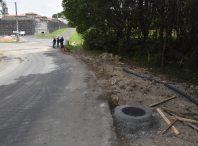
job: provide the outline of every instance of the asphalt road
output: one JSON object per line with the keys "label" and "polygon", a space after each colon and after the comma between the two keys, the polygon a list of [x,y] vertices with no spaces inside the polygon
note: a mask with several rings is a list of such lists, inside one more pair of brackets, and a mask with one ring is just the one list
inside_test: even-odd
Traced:
{"label": "asphalt road", "polygon": [[[97,99],[98,95],[103,91],[91,86],[94,79],[93,74],[85,64],[69,55],[62,53],[59,48],[53,49],[51,39],[43,39],[29,36],[25,36],[27,43],[5,43],[7,44],[0,43],[0,146],[40,146],[44,145],[49,146],[110,146],[114,140],[114,134],[111,129],[112,125],[112,120],[107,103]],[[63,36],[65,37],[70,35],[74,29],[67,31]]]}

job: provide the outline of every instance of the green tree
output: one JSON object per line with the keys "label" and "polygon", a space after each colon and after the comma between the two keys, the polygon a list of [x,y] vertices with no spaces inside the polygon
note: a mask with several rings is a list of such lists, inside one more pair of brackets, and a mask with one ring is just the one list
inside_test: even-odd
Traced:
{"label": "green tree", "polygon": [[2,5],[3,7],[3,2],[4,1],[0,0],[0,15],[3,14]]}
{"label": "green tree", "polygon": [[[163,67],[167,65],[175,65],[179,64],[179,66],[184,65],[188,68],[191,66],[192,62],[198,61],[198,46],[197,42],[198,36],[198,18],[198,1],[196,0],[107,0],[63,0],[62,5],[64,9],[63,13],[76,27],[78,33],[82,34],[87,44],[92,48],[103,50],[110,52],[122,54],[131,57],[141,53],[138,57],[146,56],[148,62],[154,62]],[[197,67],[191,67],[194,69]]]}
{"label": "green tree", "polygon": [[64,16],[63,12],[59,12],[61,13],[54,14],[53,13],[52,18],[58,18],[56,17],[60,18],[63,14]]}
{"label": "green tree", "polygon": [[127,0],[123,1],[111,0],[113,1],[99,0],[94,1],[86,0],[63,0],[62,4],[65,10],[64,13],[68,19],[72,21],[77,27],[77,31],[82,34],[83,34],[87,41],[94,45],[101,46],[106,50],[110,52],[121,53],[125,51],[130,49],[130,43],[131,31],[134,26],[135,28],[135,23],[136,17],[133,17],[135,8],[136,7],[132,8],[135,1]]}
{"label": "green tree", "polygon": [[68,20],[68,24],[67,22],[68,27],[75,27],[74,23],[72,21]]}

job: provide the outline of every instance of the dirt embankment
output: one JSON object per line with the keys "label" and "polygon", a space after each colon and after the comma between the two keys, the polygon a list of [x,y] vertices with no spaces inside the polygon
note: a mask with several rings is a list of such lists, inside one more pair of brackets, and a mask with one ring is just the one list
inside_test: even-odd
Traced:
{"label": "dirt embankment", "polygon": [[[198,101],[198,86],[189,85],[185,83],[177,82],[177,80],[170,78],[156,72],[152,71],[152,69],[147,68],[140,65],[135,65],[131,62],[122,60],[119,56],[113,56],[113,54],[104,53],[99,56],[94,56],[84,50],[78,49],[79,50],[74,50],[69,54],[84,61],[95,73],[97,77],[96,85],[103,87],[104,91],[103,98],[109,99],[111,102],[111,107],[113,108],[119,105],[131,104],[132,105],[140,105],[149,108],[149,105],[160,101],[166,99],[169,97],[176,96],[176,98],[156,106],[161,108],[164,107],[172,110],[178,112],[189,113],[193,113],[198,114],[198,107],[193,103],[181,95],[161,84],[138,77],[123,71],[123,67],[137,74],[164,82],[180,90]],[[159,135],[161,131],[167,128],[167,124],[154,108],[150,108],[157,117],[159,117],[161,126],[157,135],[155,136],[137,140],[132,142],[123,142],[121,145],[153,146],[177,146],[175,145],[188,146],[186,145],[193,146],[198,145],[198,131],[194,130],[195,129],[189,127],[182,122],[178,121],[173,125],[180,131],[180,135],[176,136],[170,128],[163,136]],[[198,120],[198,116],[187,116],[187,118]],[[164,112],[171,122],[174,121],[168,117],[169,115]],[[194,125],[198,127],[198,124],[194,124]]]}
{"label": "dirt embankment", "polygon": [[[2,38],[0,36],[0,43],[5,43],[6,42],[7,43],[12,42],[16,42],[16,38],[14,37],[8,36],[6,36]],[[19,41],[22,42],[26,42],[26,40],[20,37],[19,36]]]}

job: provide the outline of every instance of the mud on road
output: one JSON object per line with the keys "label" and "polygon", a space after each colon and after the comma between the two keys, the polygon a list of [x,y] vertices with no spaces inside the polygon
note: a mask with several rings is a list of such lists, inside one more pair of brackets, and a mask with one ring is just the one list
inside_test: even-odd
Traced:
{"label": "mud on road", "polygon": [[[183,122],[177,121],[174,125],[180,133],[177,137],[174,132],[170,128],[163,136],[159,135],[168,125],[157,112],[155,109],[155,107],[165,107],[174,111],[181,112],[195,113],[198,114],[198,107],[193,103],[181,95],[161,84],[138,77],[123,71],[123,67],[142,76],[148,77],[168,84],[176,88],[190,96],[198,101],[198,86],[188,85],[190,84],[179,82],[173,78],[169,78],[146,67],[144,67],[122,59],[118,56],[113,56],[113,54],[104,53],[99,56],[95,56],[81,49],[76,50],[72,50],[70,54],[76,58],[81,59],[85,63],[95,72],[97,79],[95,82],[95,85],[103,89],[103,96],[100,98],[111,100],[110,105],[112,110],[119,105],[124,105],[128,104],[135,105],[140,105],[149,108],[149,105],[160,101],[169,97],[176,96],[176,98],[164,103],[158,105],[151,109],[153,113],[159,120],[160,126],[159,130],[155,136],[145,138],[136,140],[127,141],[121,137],[117,137],[120,141],[120,145],[126,146],[130,145],[139,146],[174,146],[178,145],[185,146],[193,146],[198,145],[198,132],[184,124]],[[193,119],[198,119],[198,115],[193,117],[187,117]],[[173,120],[169,118],[172,123]],[[169,116],[165,113],[167,117]],[[193,124],[197,126],[198,124]]]}

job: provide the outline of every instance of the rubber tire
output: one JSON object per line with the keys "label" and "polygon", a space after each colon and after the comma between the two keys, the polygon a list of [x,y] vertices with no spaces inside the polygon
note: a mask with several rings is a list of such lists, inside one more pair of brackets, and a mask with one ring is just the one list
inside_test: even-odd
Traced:
{"label": "rubber tire", "polygon": [[[127,122],[134,123],[142,123],[147,122],[151,120],[152,120],[152,112],[148,109],[144,107],[135,105],[125,105],[121,106],[117,106],[115,110],[114,115],[117,120],[123,120]],[[145,111],[145,115],[141,116],[136,116],[138,117],[128,115],[122,112],[122,108],[123,109],[128,107],[134,107],[139,108]]]}

